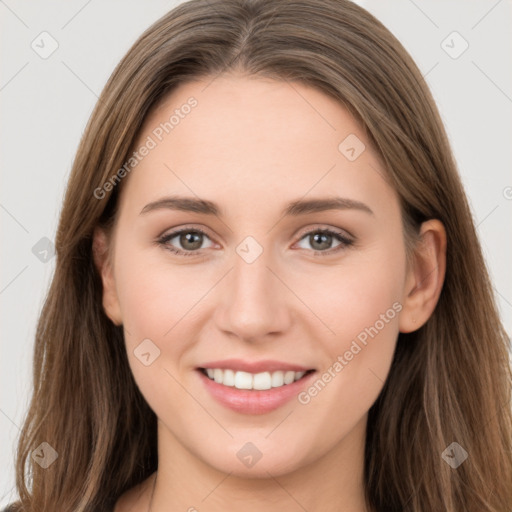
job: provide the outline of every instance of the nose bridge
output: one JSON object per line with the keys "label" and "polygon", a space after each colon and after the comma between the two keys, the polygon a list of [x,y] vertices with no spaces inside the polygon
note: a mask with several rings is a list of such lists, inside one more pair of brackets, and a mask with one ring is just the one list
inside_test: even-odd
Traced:
{"label": "nose bridge", "polygon": [[261,245],[252,237],[247,237],[236,248],[236,253],[233,257],[233,268],[223,285],[222,294],[224,298],[221,302],[219,317],[219,327],[236,335],[241,338],[255,340],[262,338],[271,333],[276,333],[285,329],[288,321],[287,299],[284,287],[274,274],[275,270],[271,271],[274,259],[272,253]]}
{"label": "nose bridge", "polygon": [[[253,260],[247,260],[239,254],[237,248],[237,255],[234,259],[234,266],[231,278],[232,282],[233,291],[239,304],[247,300],[252,301],[267,298],[271,289],[275,287],[272,282],[275,278],[269,268],[271,265],[271,256],[269,251],[264,251]],[[248,253],[251,254],[252,248]]]}

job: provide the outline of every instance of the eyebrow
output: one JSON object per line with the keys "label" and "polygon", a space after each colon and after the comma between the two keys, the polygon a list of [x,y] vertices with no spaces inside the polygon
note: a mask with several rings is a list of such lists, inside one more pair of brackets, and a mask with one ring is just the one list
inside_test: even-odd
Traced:
{"label": "eyebrow", "polygon": [[[282,216],[297,216],[305,214],[333,210],[359,210],[374,216],[374,212],[365,204],[361,202],[347,198],[337,197],[330,197],[328,198],[322,198],[306,200],[301,199],[290,202],[282,211]],[[208,200],[190,197],[176,196],[168,196],[147,204],[141,211],[141,215],[157,210],[166,209],[191,212],[222,217],[223,215],[221,208],[215,203]]]}

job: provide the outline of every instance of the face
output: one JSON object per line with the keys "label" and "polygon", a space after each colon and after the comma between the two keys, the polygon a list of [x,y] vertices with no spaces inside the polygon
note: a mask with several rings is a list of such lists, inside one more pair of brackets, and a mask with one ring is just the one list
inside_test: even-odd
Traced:
{"label": "face", "polygon": [[[398,197],[383,177],[385,173],[362,128],[339,103],[315,89],[303,85],[236,75],[225,75],[179,86],[147,119],[137,142],[140,161],[125,179],[117,222],[111,238],[112,265],[106,273],[104,306],[112,321],[123,324],[129,363],[138,386],[159,420],[159,442],[175,446],[211,467],[241,475],[278,475],[298,469],[328,455],[350,450],[349,439],[362,439],[368,411],[381,391],[389,371],[399,331],[407,280],[404,239]],[[251,466],[250,459],[261,455],[261,462]],[[188,198],[188,202],[171,202],[169,198]]]}

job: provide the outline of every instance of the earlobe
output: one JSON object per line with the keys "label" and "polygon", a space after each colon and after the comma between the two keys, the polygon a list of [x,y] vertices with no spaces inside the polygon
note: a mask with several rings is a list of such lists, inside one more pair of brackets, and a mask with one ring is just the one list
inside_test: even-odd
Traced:
{"label": "earlobe", "polygon": [[115,325],[122,325],[122,320],[120,308],[115,285],[115,280],[112,265],[109,256],[109,242],[107,234],[103,228],[96,227],[93,236],[92,251],[95,265],[101,278],[103,287],[102,298],[103,307],[106,314]]}
{"label": "earlobe", "polygon": [[422,224],[420,232],[420,241],[415,251],[412,264],[405,281],[403,306],[399,322],[399,331],[405,333],[415,331],[425,324],[433,312],[439,299],[444,281],[446,266],[446,232],[442,223],[436,219],[432,219]]}

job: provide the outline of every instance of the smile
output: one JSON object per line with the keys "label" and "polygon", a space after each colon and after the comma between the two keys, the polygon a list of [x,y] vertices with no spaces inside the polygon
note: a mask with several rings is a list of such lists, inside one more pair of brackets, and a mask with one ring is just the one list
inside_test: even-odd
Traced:
{"label": "smile", "polygon": [[296,365],[274,362],[247,363],[231,360],[206,365],[196,368],[196,372],[208,396],[223,407],[240,414],[259,415],[272,412],[290,402],[311,383],[313,376],[317,373],[315,369],[309,369]]}
{"label": "smile", "polygon": [[297,381],[314,370],[302,371],[281,371],[253,373],[242,371],[237,371],[230,369],[210,368],[206,369],[202,368],[200,370],[210,379],[223,386],[232,387],[242,390],[268,390],[272,388],[277,388],[285,386]]}

